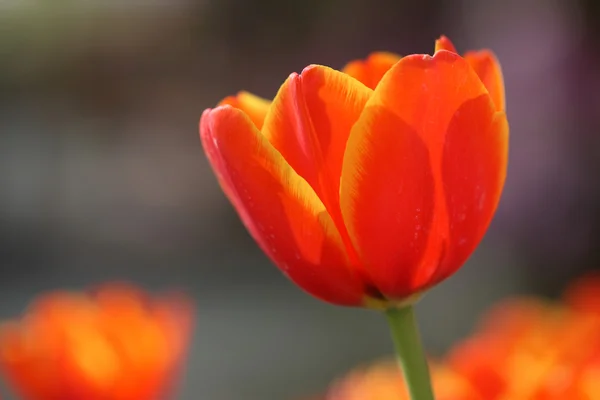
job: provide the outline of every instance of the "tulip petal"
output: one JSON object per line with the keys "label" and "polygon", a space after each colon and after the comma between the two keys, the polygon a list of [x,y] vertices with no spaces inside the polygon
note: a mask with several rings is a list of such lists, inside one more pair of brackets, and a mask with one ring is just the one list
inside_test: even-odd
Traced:
{"label": "tulip petal", "polygon": [[[375,284],[387,298],[400,298],[413,294],[433,284],[432,278],[443,257],[449,234],[449,223],[443,183],[452,181],[446,173],[442,179],[442,171],[446,137],[451,122],[458,112],[466,113],[454,129],[462,129],[462,136],[452,135],[457,139],[480,134],[489,130],[489,125],[481,125],[486,117],[489,123],[495,110],[483,84],[465,60],[456,54],[445,50],[439,50],[434,56],[414,55],[403,58],[384,76],[350,135],[342,171],[340,200],[342,213],[352,240]],[[479,97],[487,101],[487,107],[461,109],[462,104]],[[477,144],[481,146],[497,144],[497,140]],[[487,187],[491,185],[498,186],[498,182],[480,182]],[[483,166],[499,168],[490,161]],[[451,173],[464,171],[463,164],[460,170],[454,168]],[[479,165],[470,164],[471,168],[478,169]],[[486,113],[484,118],[478,113]]]}
{"label": "tulip petal", "polygon": [[343,227],[339,210],[339,184],[343,159],[348,136],[352,127],[358,118],[372,91],[351,77],[327,67],[314,65],[304,69],[300,75],[292,74],[281,87],[266,118],[263,130],[264,135],[296,172],[310,184],[338,225],[338,230]]}
{"label": "tulip petal", "polygon": [[[465,53],[464,57],[475,71],[487,89],[495,105],[497,111],[505,111],[505,97],[503,77],[500,65],[493,52],[486,50],[479,51],[470,51]],[[442,35],[435,43],[435,51],[445,50],[457,53],[456,49],[451,41],[447,37]]]}
{"label": "tulip petal", "polygon": [[247,228],[262,249],[287,276],[308,292],[326,301],[342,305],[360,305],[363,299],[362,285],[355,277],[350,268],[340,236],[324,206],[305,180],[296,173],[242,111],[228,106],[224,106],[204,112],[201,122],[201,136],[209,159],[225,191],[240,215]]}
{"label": "tulip petal", "polygon": [[211,133],[211,120],[210,115],[213,109],[207,109],[202,114],[200,122],[200,137],[206,155],[210,163],[220,185],[227,198],[231,201],[234,207],[238,211],[240,218],[249,231],[253,232],[255,228],[253,225],[253,221],[245,211],[244,207],[240,204],[237,196],[235,192],[235,188],[228,170],[217,145],[217,143],[213,138]]}
{"label": "tulip petal", "polygon": [[257,127],[259,130],[263,127],[264,120],[270,105],[271,101],[245,91],[240,91],[236,96],[229,96],[222,100],[218,105],[230,105],[243,111],[247,114]]}
{"label": "tulip petal", "polygon": [[412,267],[419,263],[427,243],[427,232],[431,227],[434,203],[434,184],[428,151],[418,133],[393,113],[383,107],[368,107],[353,131],[348,143],[348,149],[342,173],[341,210],[354,246],[360,254],[373,283],[385,297],[403,297],[414,293],[410,287],[398,288],[400,284],[406,286],[411,279]]}
{"label": "tulip petal", "polygon": [[364,60],[355,60],[348,63],[342,70],[342,71],[358,80],[368,87],[374,89],[384,75],[393,65],[399,61],[401,57],[397,54],[386,52],[374,52],[368,56],[368,58]]}
{"label": "tulip petal", "polygon": [[449,235],[445,256],[435,274],[435,280],[443,280],[457,270],[467,259],[475,249],[487,230],[498,204],[505,180],[508,156],[508,123],[503,112],[491,113],[490,96],[484,95],[464,103],[457,111],[447,130],[444,151],[442,169],[443,181],[449,224]]}
{"label": "tulip petal", "polygon": [[496,111],[503,111],[506,109],[505,100],[505,91],[503,77],[500,65],[494,54],[488,50],[482,50],[480,51],[473,51],[465,53],[464,57],[478,75],[483,83],[486,87],[496,107]]}
{"label": "tulip petal", "polygon": [[458,53],[455,47],[451,41],[450,39],[443,35],[438,39],[436,40],[435,45],[435,52],[437,52],[441,50],[446,50],[454,53]]}

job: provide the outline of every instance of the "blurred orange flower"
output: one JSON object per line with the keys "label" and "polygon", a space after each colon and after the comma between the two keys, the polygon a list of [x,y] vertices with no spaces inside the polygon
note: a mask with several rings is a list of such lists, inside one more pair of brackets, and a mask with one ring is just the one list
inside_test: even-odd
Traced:
{"label": "blurred orange flower", "polygon": [[91,294],[60,292],[45,294],[35,301],[21,320],[4,323],[0,329],[0,367],[8,381],[23,400],[47,400],[51,399],[70,400],[163,400],[167,397],[184,357],[190,332],[192,315],[190,305],[183,299],[166,298],[154,299],[130,286],[113,283],[100,288]]}
{"label": "blurred orange flower", "polygon": [[[398,367],[397,362],[393,360],[377,363],[372,366],[356,370],[343,379],[333,384],[325,396],[325,400],[411,400],[408,391],[404,383],[401,371]],[[448,367],[434,363],[431,367],[434,393],[437,400],[483,400],[465,378]]]}
{"label": "blurred orange flower", "polygon": [[[502,302],[485,315],[473,335],[455,346],[445,358],[432,366],[432,380],[438,399],[471,400],[600,400],[600,306],[600,274],[589,274],[576,281],[566,290],[563,303],[556,303],[534,298],[517,298]],[[361,399],[380,400],[408,398],[401,375],[392,363],[378,363],[367,370],[351,373],[340,382],[334,384],[328,394],[326,400],[348,400]]]}
{"label": "blurred orange flower", "polygon": [[217,108],[204,111],[200,123],[200,134],[203,146],[222,188],[259,246],[288,277],[312,295],[334,304],[380,308],[406,303],[451,275],[466,261],[485,233],[499,201],[506,173],[508,145],[508,125],[504,111],[504,90],[500,68],[490,51],[458,55],[447,37],[437,41],[435,55],[416,54],[403,57],[378,52],[363,62],[350,63],[343,72],[313,64],[298,74],[294,73],[284,82],[273,102],[245,92],[226,98]]}

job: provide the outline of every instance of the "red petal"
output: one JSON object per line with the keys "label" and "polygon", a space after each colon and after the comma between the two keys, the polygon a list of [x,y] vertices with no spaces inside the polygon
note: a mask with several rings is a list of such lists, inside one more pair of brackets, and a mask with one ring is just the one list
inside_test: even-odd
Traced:
{"label": "red petal", "polygon": [[260,97],[245,91],[240,91],[236,96],[229,96],[221,101],[218,105],[230,105],[243,111],[247,114],[260,131],[264,122],[265,117],[269,108],[271,101]]}
{"label": "red petal", "polygon": [[323,66],[309,66],[300,75],[294,74],[284,83],[274,101],[263,130],[265,135],[274,146],[297,172],[308,181],[322,199],[327,197],[327,192],[337,193],[342,161],[348,136],[351,128],[358,118],[367,100],[372,92],[360,83],[340,72]]}
{"label": "red petal", "polygon": [[[495,105],[497,111],[501,111],[505,110],[505,98],[503,77],[500,65],[494,54],[488,50],[482,50],[480,51],[471,51],[464,54],[464,57],[480,78],[487,89]],[[435,51],[445,50],[457,53],[456,49],[450,40],[446,36],[442,36],[435,42]]]}
{"label": "red petal", "polygon": [[220,152],[216,142],[211,133],[211,122],[210,115],[213,109],[207,109],[202,114],[200,122],[200,137],[206,155],[210,163],[222,189],[226,196],[230,200],[237,211],[243,223],[253,236],[255,231],[254,222],[247,214],[243,206],[239,202],[232,179]]}
{"label": "red petal", "polygon": [[[351,237],[375,283],[385,296],[392,298],[403,298],[420,291],[435,283],[433,275],[440,264],[448,240],[455,244],[455,236],[450,237],[449,226],[451,222],[446,211],[445,183],[455,184],[454,173],[464,171],[464,164],[443,174],[442,158],[449,159],[446,143],[448,131],[453,141],[488,132],[494,111],[492,103],[480,80],[464,59],[452,52],[441,50],[432,57],[424,55],[414,55],[403,58],[384,76],[350,135],[342,172],[341,209]],[[447,189],[450,195],[463,195],[456,191],[483,185],[491,197],[500,183],[471,181],[465,186]],[[503,167],[494,159],[479,166],[480,158],[470,158],[469,166],[475,170],[494,168],[501,171]],[[487,107],[462,107],[465,103],[480,96]],[[486,141],[472,141],[479,146],[497,146],[498,140],[489,141],[489,135],[485,134]],[[477,148],[487,154],[492,154],[488,148]],[[456,117],[460,112],[461,117],[457,126]],[[455,143],[451,149],[460,149]]]}
{"label": "red petal", "polygon": [[503,77],[500,65],[495,56],[490,50],[482,50],[480,51],[473,51],[465,53],[464,57],[478,75],[487,89],[495,105],[497,111],[505,111],[505,93]]}
{"label": "red petal", "polygon": [[443,181],[449,224],[449,234],[445,256],[436,273],[434,280],[441,280],[449,276],[461,267],[475,249],[484,235],[497,207],[505,180],[508,154],[508,123],[503,112],[492,114],[493,106],[488,95],[482,95],[463,104],[457,111],[447,130],[442,167]]}
{"label": "red petal", "polygon": [[360,114],[372,91],[351,77],[327,67],[315,66],[306,67],[300,75],[292,74],[282,86],[274,100],[263,129],[263,133],[294,170],[308,182],[325,205],[340,230],[344,229],[339,208],[339,186],[342,162],[349,133]]}
{"label": "red petal", "polygon": [[332,303],[344,305],[360,305],[363,299],[362,284],[356,279],[350,267],[340,236],[324,206],[305,180],[296,174],[289,165],[242,111],[228,106],[204,112],[201,123],[201,136],[209,159],[225,190],[249,231],[265,252],[282,271],[301,287],[315,296]]}
{"label": "red petal", "polygon": [[384,75],[393,65],[399,61],[401,57],[397,54],[385,52],[373,52],[366,60],[357,60],[349,62],[342,70],[342,71],[358,80],[368,87],[374,89]]}
{"label": "red petal", "polygon": [[357,124],[349,141],[342,175],[341,198],[341,209],[350,235],[356,248],[361,255],[371,279],[375,285],[386,297],[403,298],[413,293],[412,288],[408,287],[415,267],[419,263],[427,243],[427,232],[430,228],[433,214],[434,186],[428,151],[418,133],[384,106],[373,106],[368,108]]}

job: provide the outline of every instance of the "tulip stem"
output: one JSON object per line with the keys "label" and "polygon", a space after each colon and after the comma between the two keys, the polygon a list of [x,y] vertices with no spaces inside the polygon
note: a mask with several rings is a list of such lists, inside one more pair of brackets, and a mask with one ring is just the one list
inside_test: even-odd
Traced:
{"label": "tulip stem", "polygon": [[397,359],[399,363],[412,400],[434,400],[429,369],[420,336],[413,304],[402,308],[395,308],[387,310],[386,314],[390,328],[396,352]]}

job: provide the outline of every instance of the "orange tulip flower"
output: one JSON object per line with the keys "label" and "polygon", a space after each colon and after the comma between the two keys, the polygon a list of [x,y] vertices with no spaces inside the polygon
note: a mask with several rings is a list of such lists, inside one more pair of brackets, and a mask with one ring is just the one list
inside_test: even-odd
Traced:
{"label": "orange tulip flower", "polygon": [[[424,291],[453,274],[473,252],[487,229],[499,201],[506,174],[508,141],[508,126],[504,110],[503,84],[499,66],[489,51],[458,55],[449,40],[443,37],[437,41],[435,55],[414,54],[405,57],[377,54],[361,64],[350,64],[344,73],[321,65],[310,65],[299,74],[293,73],[283,84],[272,103],[245,92],[224,100],[218,107],[204,111],[200,123],[200,135],[205,151],[222,187],[250,233],[270,259],[294,282],[316,297],[335,304],[381,308],[407,303]],[[369,79],[366,86],[349,73],[364,80]]]}
{"label": "orange tulip flower", "polygon": [[3,324],[0,330],[0,367],[8,381],[23,400],[46,400],[50,399],[71,400],[154,400],[165,399],[182,361],[189,334],[191,314],[187,303],[166,299],[151,299],[131,287],[120,285],[108,285],[89,295],[61,292],[44,295],[33,304],[22,320]]}
{"label": "orange tulip flower", "polygon": [[[525,300],[518,299],[502,303],[489,313],[475,335],[454,347],[446,359],[446,364],[466,379],[487,400],[523,399],[540,400],[567,399],[596,399],[600,393],[596,385],[590,385],[591,380],[600,377],[599,359],[600,351],[600,317],[556,304],[529,299]],[[569,293],[573,293],[579,288],[575,286]]]}

